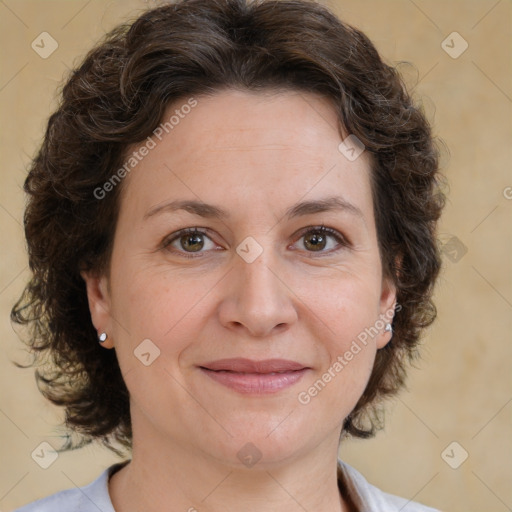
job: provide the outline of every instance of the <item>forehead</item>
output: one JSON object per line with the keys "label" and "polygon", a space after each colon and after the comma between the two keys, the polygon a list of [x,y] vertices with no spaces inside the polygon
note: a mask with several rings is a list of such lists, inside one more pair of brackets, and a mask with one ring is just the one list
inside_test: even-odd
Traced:
{"label": "forehead", "polygon": [[253,92],[225,90],[211,95],[180,99],[169,106],[160,127],[159,136],[151,135],[155,145],[127,177],[124,185],[126,196],[132,196],[130,201],[146,209],[169,199],[199,199],[249,208],[251,203],[270,204],[277,201],[295,203],[302,197],[310,199],[316,196],[340,192],[357,202],[362,210],[372,208],[368,202],[370,161],[366,152],[352,162],[338,150],[342,138],[339,133],[337,115],[330,101],[318,95],[296,91],[279,91]]}
{"label": "forehead", "polygon": [[[196,138],[191,139],[183,134],[183,129],[190,128],[194,129],[203,149],[211,151],[218,149],[226,150],[239,148],[248,151],[290,149],[299,152],[307,148],[318,148],[329,145],[332,141],[325,140],[326,132],[331,132],[336,139],[338,121],[333,107],[327,98],[314,94],[289,90],[271,90],[256,92],[233,90],[222,90],[211,96],[202,96],[197,98],[197,105],[180,123],[175,130],[176,140],[183,144],[183,149],[196,145]],[[169,107],[167,113],[171,114],[181,108],[179,100]]]}

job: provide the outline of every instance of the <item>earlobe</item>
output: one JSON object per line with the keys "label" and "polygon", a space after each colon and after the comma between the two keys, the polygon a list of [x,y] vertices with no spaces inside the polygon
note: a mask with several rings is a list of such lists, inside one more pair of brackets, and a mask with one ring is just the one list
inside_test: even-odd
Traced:
{"label": "earlobe", "polygon": [[383,283],[380,301],[380,317],[383,327],[377,339],[377,348],[380,349],[387,345],[391,340],[393,336],[392,324],[395,313],[396,303],[396,295],[397,293],[396,286],[390,278],[383,279]]}
{"label": "earlobe", "polygon": [[[102,333],[111,331],[111,304],[107,277],[105,276],[82,271],[81,276],[85,281],[89,307],[92,322],[98,333],[98,337]],[[113,343],[110,336],[101,345],[106,348],[113,348]]]}

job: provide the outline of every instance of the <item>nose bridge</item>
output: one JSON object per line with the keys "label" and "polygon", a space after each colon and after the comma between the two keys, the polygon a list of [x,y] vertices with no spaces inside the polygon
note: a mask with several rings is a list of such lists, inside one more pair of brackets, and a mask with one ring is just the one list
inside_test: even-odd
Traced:
{"label": "nose bridge", "polygon": [[296,315],[290,293],[279,275],[283,267],[271,244],[270,237],[266,237],[266,243],[260,243],[250,237],[238,245],[231,278],[234,284],[230,288],[230,297],[225,297],[226,301],[222,309],[222,321],[226,324],[235,325],[242,325],[254,335],[262,335],[269,334],[275,326],[292,323]]}
{"label": "nose bridge", "polygon": [[241,255],[236,264],[236,269],[241,278],[240,284],[242,285],[238,291],[239,298],[246,303],[247,307],[255,307],[263,312],[268,309],[270,311],[277,303],[282,301],[281,296],[283,293],[282,284],[276,276],[276,272],[278,265],[270,243],[260,249],[254,246],[254,242],[245,242],[245,246],[240,246],[237,252],[241,252],[249,247],[250,260]]}

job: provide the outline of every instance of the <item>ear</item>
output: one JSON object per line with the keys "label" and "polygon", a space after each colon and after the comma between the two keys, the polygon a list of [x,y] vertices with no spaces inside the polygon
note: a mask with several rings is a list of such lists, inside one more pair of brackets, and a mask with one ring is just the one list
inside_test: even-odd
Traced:
{"label": "ear", "polygon": [[[397,290],[391,278],[383,277],[380,301],[380,314],[379,318],[383,319],[384,323],[392,323],[393,317],[395,313],[396,297]],[[381,333],[377,337],[376,344],[378,349],[382,348],[388,344],[393,335],[392,331],[386,331],[383,329]]]}
{"label": "ear", "polygon": [[111,305],[108,281],[106,276],[101,276],[88,272],[82,271],[80,274],[85,281],[91,318],[92,322],[98,333],[106,332],[108,337],[106,341],[100,345],[105,348],[114,348],[113,339],[108,335],[111,331]]}

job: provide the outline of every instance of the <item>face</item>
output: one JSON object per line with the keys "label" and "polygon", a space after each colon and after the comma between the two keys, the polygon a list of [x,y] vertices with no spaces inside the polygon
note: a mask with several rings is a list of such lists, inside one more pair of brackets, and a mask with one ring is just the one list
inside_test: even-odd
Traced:
{"label": "face", "polygon": [[222,91],[208,97],[196,97],[193,108],[181,108],[188,100],[171,105],[166,119],[179,109],[179,121],[152,138],[155,142],[124,180],[109,276],[85,276],[93,322],[98,331],[109,333],[108,347],[114,347],[130,394],[135,446],[150,435],[194,454],[240,466],[245,451],[258,450],[263,464],[298,457],[326,443],[336,447],[344,418],[351,412],[367,384],[377,350],[391,339],[382,319],[394,309],[395,289],[382,276],[370,185],[370,159],[365,151],[353,162],[340,153],[336,114],[325,98],[297,92],[261,93]]}

